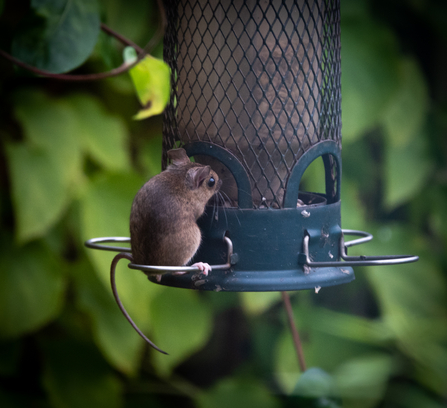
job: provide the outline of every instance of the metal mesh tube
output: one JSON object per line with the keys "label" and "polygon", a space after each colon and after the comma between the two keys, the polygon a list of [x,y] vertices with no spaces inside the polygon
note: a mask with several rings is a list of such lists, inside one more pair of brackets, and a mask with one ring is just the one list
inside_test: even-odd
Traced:
{"label": "metal mesh tube", "polygon": [[[287,179],[294,164],[308,148],[323,140],[341,141],[340,45],[339,0],[287,0],[283,1],[225,0],[166,0],[165,5],[169,23],[165,37],[165,59],[172,68],[172,91],[170,103],[165,112],[164,125],[164,153],[178,141],[184,144],[197,141],[211,142],[230,150],[242,163],[250,179],[254,204],[281,208]],[[232,200],[237,201],[234,180],[224,180],[225,191]],[[220,175],[228,173],[220,163],[202,157],[197,160],[209,163]],[[162,164],[166,165],[165,153]]]}

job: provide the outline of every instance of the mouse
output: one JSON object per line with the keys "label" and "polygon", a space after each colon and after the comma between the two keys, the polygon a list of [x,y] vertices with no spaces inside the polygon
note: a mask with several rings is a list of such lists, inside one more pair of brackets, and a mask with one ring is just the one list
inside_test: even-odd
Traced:
{"label": "mouse", "polygon": [[[184,266],[188,264],[197,252],[202,239],[201,232],[197,224],[197,219],[204,213],[206,205],[213,195],[217,193],[222,183],[217,174],[210,166],[192,162],[183,148],[168,150],[167,154],[171,164],[165,170],[148,180],[137,193],[132,204],[130,218],[130,230],[131,250],[134,263],[142,265],[175,266]],[[211,269],[208,263],[198,262],[191,266],[197,266],[200,272],[207,276]],[[161,275],[157,275],[157,281],[161,281]],[[175,274],[182,274],[188,272],[175,272]]]}

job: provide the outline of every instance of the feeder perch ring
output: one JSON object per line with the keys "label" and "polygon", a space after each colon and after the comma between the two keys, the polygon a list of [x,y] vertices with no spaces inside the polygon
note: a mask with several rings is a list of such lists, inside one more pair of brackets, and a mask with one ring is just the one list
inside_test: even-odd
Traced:
{"label": "feeder perch ring", "polygon": [[[130,269],[141,270],[147,275],[158,275],[171,272],[200,272],[199,268],[195,266],[166,266],[144,265],[129,263],[128,266]],[[130,238],[126,237],[102,237],[98,238],[93,238],[86,241],[85,246],[92,249],[131,253],[131,249],[126,247],[122,247],[106,245],[102,244],[121,242],[126,243],[130,243]],[[224,240],[227,245],[228,252],[227,253],[227,263],[218,265],[210,265],[211,270],[229,270],[235,262],[234,263],[233,250],[233,244],[229,237],[224,236]]]}
{"label": "feeder perch ring", "polygon": [[[347,256],[347,248],[373,240],[373,235],[363,231],[342,229],[342,234],[340,240],[340,257],[344,260],[342,261],[315,262],[310,259],[309,248],[310,235],[308,233],[304,236],[303,243],[303,254],[299,258],[302,263],[310,267],[323,267],[358,266],[367,266],[392,265],[415,262],[420,258],[418,256],[406,255],[371,256]],[[346,235],[350,235],[361,236],[361,238],[345,242],[344,237]]]}

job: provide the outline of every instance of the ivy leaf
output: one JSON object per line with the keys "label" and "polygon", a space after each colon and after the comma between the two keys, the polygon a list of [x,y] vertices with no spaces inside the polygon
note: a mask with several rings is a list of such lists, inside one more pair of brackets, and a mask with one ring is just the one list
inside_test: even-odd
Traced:
{"label": "ivy leaf", "polygon": [[[129,218],[132,201],[135,195],[144,182],[141,178],[133,174],[104,174],[92,181],[81,200],[81,233],[84,240],[97,237],[129,236]],[[114,311],[110,310],[111,305],[110,301],[111,297],[105,298],[103,292],[85,291],[80,294],[83,308],[92,307],[91,316],[94,320],[97,339],[101,342],[103,351],[110,361],[122,370],[135,370],[135,355],[140,352],[142,341],[123,316],[118,316],[122,319],[118,323],[116,318],[120,313],[118,307],[114,305]],[[142,331],[146,333],[154,326],[151,320],[150,310],[152,305],[152,300],[161,288],[148,281],[144,273],[127,268],[127,263],[124,259],[117,265],[116,274],[116,283],[121,300],[131,317]],[[110,282],[110,265],[115,253],[100,250],[86,249],[87,256],[91,261],[99,281],[111,295]],[[124,341],[128,348],[124,353],[119,346]],[[131,337],[128,341],[122,339],[126,334]]]}
{"label": "ivy leaf", "polygon": [[243,306],[246,311],[252,314],[260,314],[264,312],[274,304],[279,302],[281,298],[279,292],[244,292],[240,293]]}
{"label": "ivy leaf", "polygon": [[397,91],[399,80],[399,70],[398,49],[394,35],[383,27],[367,20],[342,22],[342,87],[343,91],[342,116],[344,141],[354,140],[380,122],[388,104]]}
{"label": "ivy leaf", "polygon": [[[311,367],[318,367],[330,373],[341,364],[359,355],[371,352],[376,345],[365,344],[364,336],[370,333],[359,334],[355,332],[356,328],[352,328],[346,337],[341,335],[333,327],[339,325],[341,328],[348,318],[341,314],[337,315],[333,313],[329,315],[308,305],[291,303],[294,310],[296,325],[300,333],[306,333],[306,337],[311,338],[313,341],[305,341],[303,336],[302,345],[307,365]],[[301,375],[299,369],[294,344],[290,330],[285,326],[276,346],[275,359],[275,375],[278,383],[286,394],[292,394]],[[332,318],[333,328],[325,327],[323,321],[321,325],[314,323],[322,316],[327,319]],[[366,322],[360,329],[366,333],[370,329],[363,327],[370,324]],[[351,326],[357,323],[351,321]]]}
{"label": "ivy leaf", "polygon": [[162,170],[161,162],[162,152],[162,140],[163,138],[161,134],[159,134],[149,139],[144,139],[138,149],[138,161],[144,169],[146,175],[147,174],[151,177],[159,174]]}
{"label": "ivy leaf", "polygon": [[16,221],[16,230],[17,240],[22,243],[43,235],[61,216],[69,201],[66,191],[64,172],[57,165],[49,154],[41,149],[20,145],[6,145],[6,150],[11,178],[12,192]]}
{"label": "ivy leaf", "polygon": [[354,398],[379,401],[383,396],[389,379],[396,370],[396,364],[392,357],[384,353],[372,353],[370,354],[349,360],[341,364],[333,374],[337,387],[341,394],[347,398]]}
{"label": "ivy leaf", "polygon": [[56,159],[61,171],[64,167],[68,179],[72,182],[72,177],[79,175],[80,170],[80,161],[81,151],[78,139],[81,132],[78,126],[78,119],[71,108],[61,99],[54,99],[49,97],[42,92],[34,89],[24,90],[17,91],[14,95],[14,116],[21,123],[26,140],[32,145],[40,147]]}
{"label": "ivy leaf", "polygon": [[[163,61],[148,55],[135,66],[131,68],[129,72],[140,102],[143,107],[134,117],[134,119],[144,119],[159,114],[163,112],[169,100],[170,94],[170,70],[168,65]],[[133,61],[134,56],[129,54],[129,52],[125,52],[125,58],[127,62]]]}
{"label": "ivy leaf", "polygon": [[279,408],[281,405],[280,400],[275,397],[264,384],[250,379],[246,377],[232,377],[221,381],[209,390],[199,395],[197,401],[199,408],[221,408],[232,407],[237,408],[241,407],[274,408]]}
{"label": "ivy leaf", "polygon": [[321,368],[317,367],[311,367],[301,374],[292,393],[292,398],[296,399],[296,406],[327,408],[341,408],[337,396],[338,395],[333,377]]}
{"label": "ivy leaf", "polygon": [[148,21],[153,21],[154,16],[159,16],[157,7],[154,3],[143,0],[133,0],[131,5],[125,2],[119,1],[115,1],[103,0],[101,9],[103,21],[104,21],[117,32],[123,36],[131,39],[136,43],[142,43],[147,41],[148,35],[153,36],[152,32],[157,28],[152,24],[148,24]]}
{"label": "ivy leaf", "polygon": [[22,126],[26,140],[19,144],[6,144],[6,151],[11,179],[12,191],[17,227],[16,231],[18,242],[24,242],[43,235],[60,218],[70,199],[77,184],[82,177],[82,170],[81,153],[77,138],[78,130],[75,114],[62,103],[53,100],[38,92],[20,92],[15,95],[15,115]]}
{"label": "ivy leaf", "polygon": [[36,330],[49,322],[57,316],[61,310],[63,303],[66,281],[60,264],[46,247],[38,243],[34,243],[18,248],[11,245],[11,240],[4,238],[1,243],[4,248],[3,255],[0,259],[0,271],[2,284],[0,286],[0,337],[16,337]]}
{"label": "ivy leaf", "polygon": [[[85,240],[95,237],[129,237],[129,220],[131,207],[133,199],[140,188],[144,183],[144,180],[135,174],[112,174],[102,173],[100,176],[92,180],[85,192],[81,200],[81,228],[82,238]],[[93,265],[101,282],[109,289],[109,283],[110,263],[113,257],[113,252],[87,249],[87,254]],[[129,270],[128,275],[134,275],[138,272]]]}
{"label": "ivy leaf", "polygon": [[368,244],[371,248],[371,253],[382,254],[396,254],[413,253],[420,256],[419,262],[396,266],[383,265],[372,273],[366,275],[377,297],[384,323],[395,338],[397,347],[414,360],[415,371],[413,375],[428,388],[441,394],[445,388],[447,381],[447,329],[445,323],[447,316],[447,309],[444,301],[447,295],[445,276],[436,261],[432,259],[430,244],[426,244],[424,249],[421,244],[421,237],[410,229],[387,225],[380,228],[375,235],[375,239]]}
{"label": "ivy leaf", "polygon": [[300,377],[294,388],[293,393],[294,395],[298,395],[315,398],[322,397],[327,397],[335,395],[335,384],[333,378],[326,372],[322,369],[317,367],[313,367],[306,370]]}
{"label": "ivy leaf", "polygon": [[169,357],[158,352],[154,354],[155,364],[161,375],[168,375],[173,370],[175,366],[200,349],[208,339],[211,333],[212,327],[212,313],[208,304],[201,299],[196,291],[174,288],[166,288],[153,299],[151,309],[154,343],[169,354]]}
{"label": "ivy leaf", "polygon": [[96,43],[100,28],[100,22],[97,4],[96,0],[31,0],[32,11],[15,36],[12,43],[12,54],[22,61],[37,68],[55,73],[67,72],[81,65],[89,56],[93,50]]}
{"label": "ivy leaf", "polygon": [[393,146],[403,146],[408,144],[420,133],[426,118],[428,108],[429,98],[427,86],[423,75],[419,67],[415,61],[410,59],[404,59],[400,65],[401,72],[398,91],[386,110],[384,118],[384,124],[386,133]]}
{"label": "ivy leaf", "polygon": [[88,315],[90,319],[94,341],[104,356],[110,364],[120,371],[130,376],[136,374],[141,360],[143,341],[124,317],[118,307],[113,297],[110,289],[103,286],[87,261],[77,264],[73,271],[72,275],[75,283],[78,308]]}
{"label": "ivy leaf", "polygon": [[86,94],[76,94],[64,99],[69,103],[77,116],[78,125],[80,129],[78,136],[83,149],[97,162],[101,165],[110,170],[128,170],[130,167],[127,130],[123,121],[119,117],[108,113],[94,97]]}
{"label": "ivy leaf", "polygon": [[385,156],[385,204],[388,209],[392,209],[403,204],[418,194],[424,186],[432,170],[432,164],[427,156],[427,138],[418,133],[409,144],[401,145],[391,144],[386,147]]}

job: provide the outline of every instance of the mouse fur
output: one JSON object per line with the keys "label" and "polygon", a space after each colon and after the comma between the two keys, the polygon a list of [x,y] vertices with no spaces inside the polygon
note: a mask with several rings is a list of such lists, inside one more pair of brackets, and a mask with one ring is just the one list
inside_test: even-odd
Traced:
{"label": "mouse fur", "polygon": [[221,183],[218,176],[210,167],[191,162],[183,148],[168,151],[171,163],[166,170],[155,176],[145,183],[136,195],[132,205],[130,219],[130,230],[132,254],[135,264],[147,265],[182,266],[188,264],[191,259],[197,251],[201,242],[201,233],[196,221],[204,213],[205,207],[210,198],[219,190]]}

